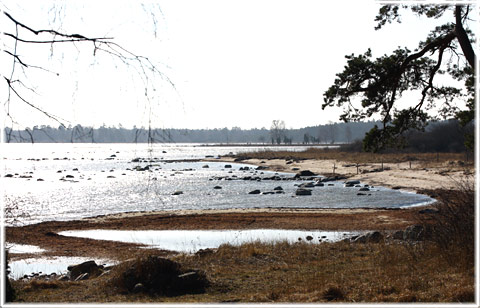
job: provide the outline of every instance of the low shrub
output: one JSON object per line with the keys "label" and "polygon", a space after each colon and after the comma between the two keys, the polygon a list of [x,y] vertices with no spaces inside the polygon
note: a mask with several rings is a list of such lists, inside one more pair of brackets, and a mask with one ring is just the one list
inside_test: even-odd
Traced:
{"label": "low shrub", "polygon": [[145,292],[152,294],[171,296],[179,295],[183,294],[200,293],[204,292],[209,283],[204,273],[196,270],[182,270],[180,264],[174,261],[153,255],[146,255],[124,263],[119,265],[114,269],[115,273],[110,283],[122,293],[128,293]]}
{"label": "low shrub", "polygon": [[437,200],[439,201],[436,206],[439,211],[433,217],[434,221],[433,230],[433,239],[442,251],[442,253],[452,264],[463,265],[469,267],[474,267],[475,235],[475,198],[474,179],[467,177],[464,181],[456,183],[457,189],[444,192],[438,195]]}
{"label": "low shrub", "polygon": [[345,295],[343,291],[337,286],[329,286],[322,294],[323,299],[327,300],[328,301],[336,301],[343,300],[345,299]]}

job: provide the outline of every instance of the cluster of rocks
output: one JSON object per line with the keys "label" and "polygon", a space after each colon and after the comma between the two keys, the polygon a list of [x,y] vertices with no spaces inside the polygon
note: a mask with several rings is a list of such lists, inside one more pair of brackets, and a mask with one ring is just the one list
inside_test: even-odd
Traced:
{"label": "cluster of rocks", "polygon": [[278,186],[274,188],[273,191],[269,191],[261,192],[261,191],[257,189],[249,192],[249,194],[261,194],[265,195],[278,194],[283,194],[285,193],[283,188],[280,186]]}
{"label": "cluster of rocks", "polygon": [[384,240],[407,241],[421,241],[431,239],[432,235],[432,231],[431,228],[420,225],[412,225],[403,230],[399,230],[391,232],[370,231],[364,234],[352,236],[352,237],[344,239],[344,242],[355,243],[378,243],[386,241]]}
{"label": "cluster of rocks", "polygon": [[[203,271],[191,269],[186,270],[182,270],[181,265],[174,261],[156,256],[148,256],[146,257],[129,260],[122,264],[118,265],[119,275],[115,275],[111,281],[125,293],[138,293],[142,292],[152,294],[157,294],[169,296],[204,292],[206,287],[211,285]],[[36,273],[31,275],[25,275],[23,279],[36,279],[66,281],[80,281],[102,276],[107,274],[112,270],[113,266],[97,265],[95,261],[91,260],[79,264],[68,266],[68,273],[64,275],[59,275],[55,273],[48,275],[40,273]]]}
{"label": "cluster of rocks", "polygon": [[86,280],[92,278],[101,276],[109,273],[113,266],[97,265],[95,261],[91,260],[75,265],[71,265],[67,267],[68,272],[65,274],[59,274],[55,273],[47,274],[41,272],[35,273],[29,275],[25,275],[21,278],[28,280],[29,279],[38,279],[50,281],[52,280],[63,281],[75,281]]}
{"label": "cluster of rocks", "polygon": [[[159,162],[163,160],[163,158],[154,157],[150,158],[147,158],[137,157],[133,159],[129,162],[136,163],[150,163]],[[162,151],[163,154],[167,153],[166,151]]]}

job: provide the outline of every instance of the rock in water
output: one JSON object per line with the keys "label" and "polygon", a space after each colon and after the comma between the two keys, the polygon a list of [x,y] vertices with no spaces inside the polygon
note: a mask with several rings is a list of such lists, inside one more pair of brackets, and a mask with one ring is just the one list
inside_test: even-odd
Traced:
{"label": "rock in water", "polygon": [[312,195],[312,191],[310,189],[300,188],[296,190],[295,195],[299,196]]}

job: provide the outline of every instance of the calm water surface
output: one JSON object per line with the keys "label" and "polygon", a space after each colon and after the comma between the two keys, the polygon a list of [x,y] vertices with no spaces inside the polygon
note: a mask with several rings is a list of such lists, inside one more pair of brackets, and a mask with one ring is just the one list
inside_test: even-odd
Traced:
{"label": "calm water surface", "polygon": [[[359,197],[357,187],[345,188],[342,182],[335,182],[328,186],[312,188],[312,196],[295,196],[295,189],[305,181],[292,180],[293,174],[256,171],[256,167],[243,164],[230,164],[232,168],[226,168],[226,164],[221,162],[188,162],[179,160],[200,159],[233,153],[264,150],[264,146],[243,148],[222,146],[204,146],[188,144],[165,144],[159,145],[131,144],[3,144],[1,153],[3,166],[0,172],[6,205],[14,209],[14,216],[24,215],[22,223],[27,224],[51,220],[68,220],[120,212],[195,209],[261,208],[324,208],[387,207],[394,208],[424,204],[434,201],[426,196],[392,190],[381,187],[371,188],[369,192]],[[274,147],[267,149],[299,151],[307,147]],[[269,194],[278,186],[282,187],[284,194]],[[254,195],[248,193],[258,189],[264,194]],[[278,180],[264,179],[276,175]],[[241,180],[248,176],[253,180]],[[240,170],[246,167],[250,170]]]}

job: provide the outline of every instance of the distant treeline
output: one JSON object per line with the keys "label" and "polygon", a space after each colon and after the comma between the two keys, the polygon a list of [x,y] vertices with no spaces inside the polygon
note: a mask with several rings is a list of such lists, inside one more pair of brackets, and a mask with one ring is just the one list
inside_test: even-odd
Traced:
{"label": "distant treeline", "polygon": [[[406,152],[464,152],[468,150],[465,144],[467,134],[474,134],[474,123],[472,122],[465,127],[461,126],[457,120],[448,120],[446,121],[432,122],[426,127],[425,131],[411,130],[403,135],[403,141],[399,146],[384,150],[384,152],[399,152],[397,151]],[[356,141],[342,146],[342,150],[357,152],[362,151],[362,140],[356,140]]]}
{"label": "distant treeline", "polygon": [[[209,143],[232,144],[325,144],[342,143],[351,144],[344,149],[355,151],[360,151],[362,145],[361,140],[374,125],[382,125],[378,122],[355,122],[353,123],[336,123],[296,129],[283,129],[279,135],[278,128],[274,135],[273,130],[268,128],[254,129],[229,128],[217,129],[161,129],[110,127],[95,128],[78,125],[66,128],[62,126],[56,128],[48,126],[37,126],[20,130],[14,130],[5,127],[4,133],[6,142],[17,143],[21,142],[36,143],[170,143]],[[430,123],[424,132],[416,131],[410,131],[404,135],[406,141],[404,151],[435,152],[465,152],[465,133],[472,133],[474,128],[472,123],[466,127],[461,127],[455,119]]]}
{"label": "distant treeline", "polygon": [[5,141],[10,142],[49,143],[53,142],[62,143],[143,143],[151,142],[176,143],[221,143],[226,144],[239,143],[288,144],[349,143],[356,139],[361,139],[378,122],[361,122],[359,123],[338,123],[295,129],[284,129],[281,133],[281,138],[273,140],[271,130],[266,128],[256,129],[243,129],[236,127],[230,129],[226,128],[218,129],[159,129],[137,128],[130,129],[121,127],[105,127],[95,128],[78,125],[71,127],[63,127],[37,126],[20,130],[5,129]]}

